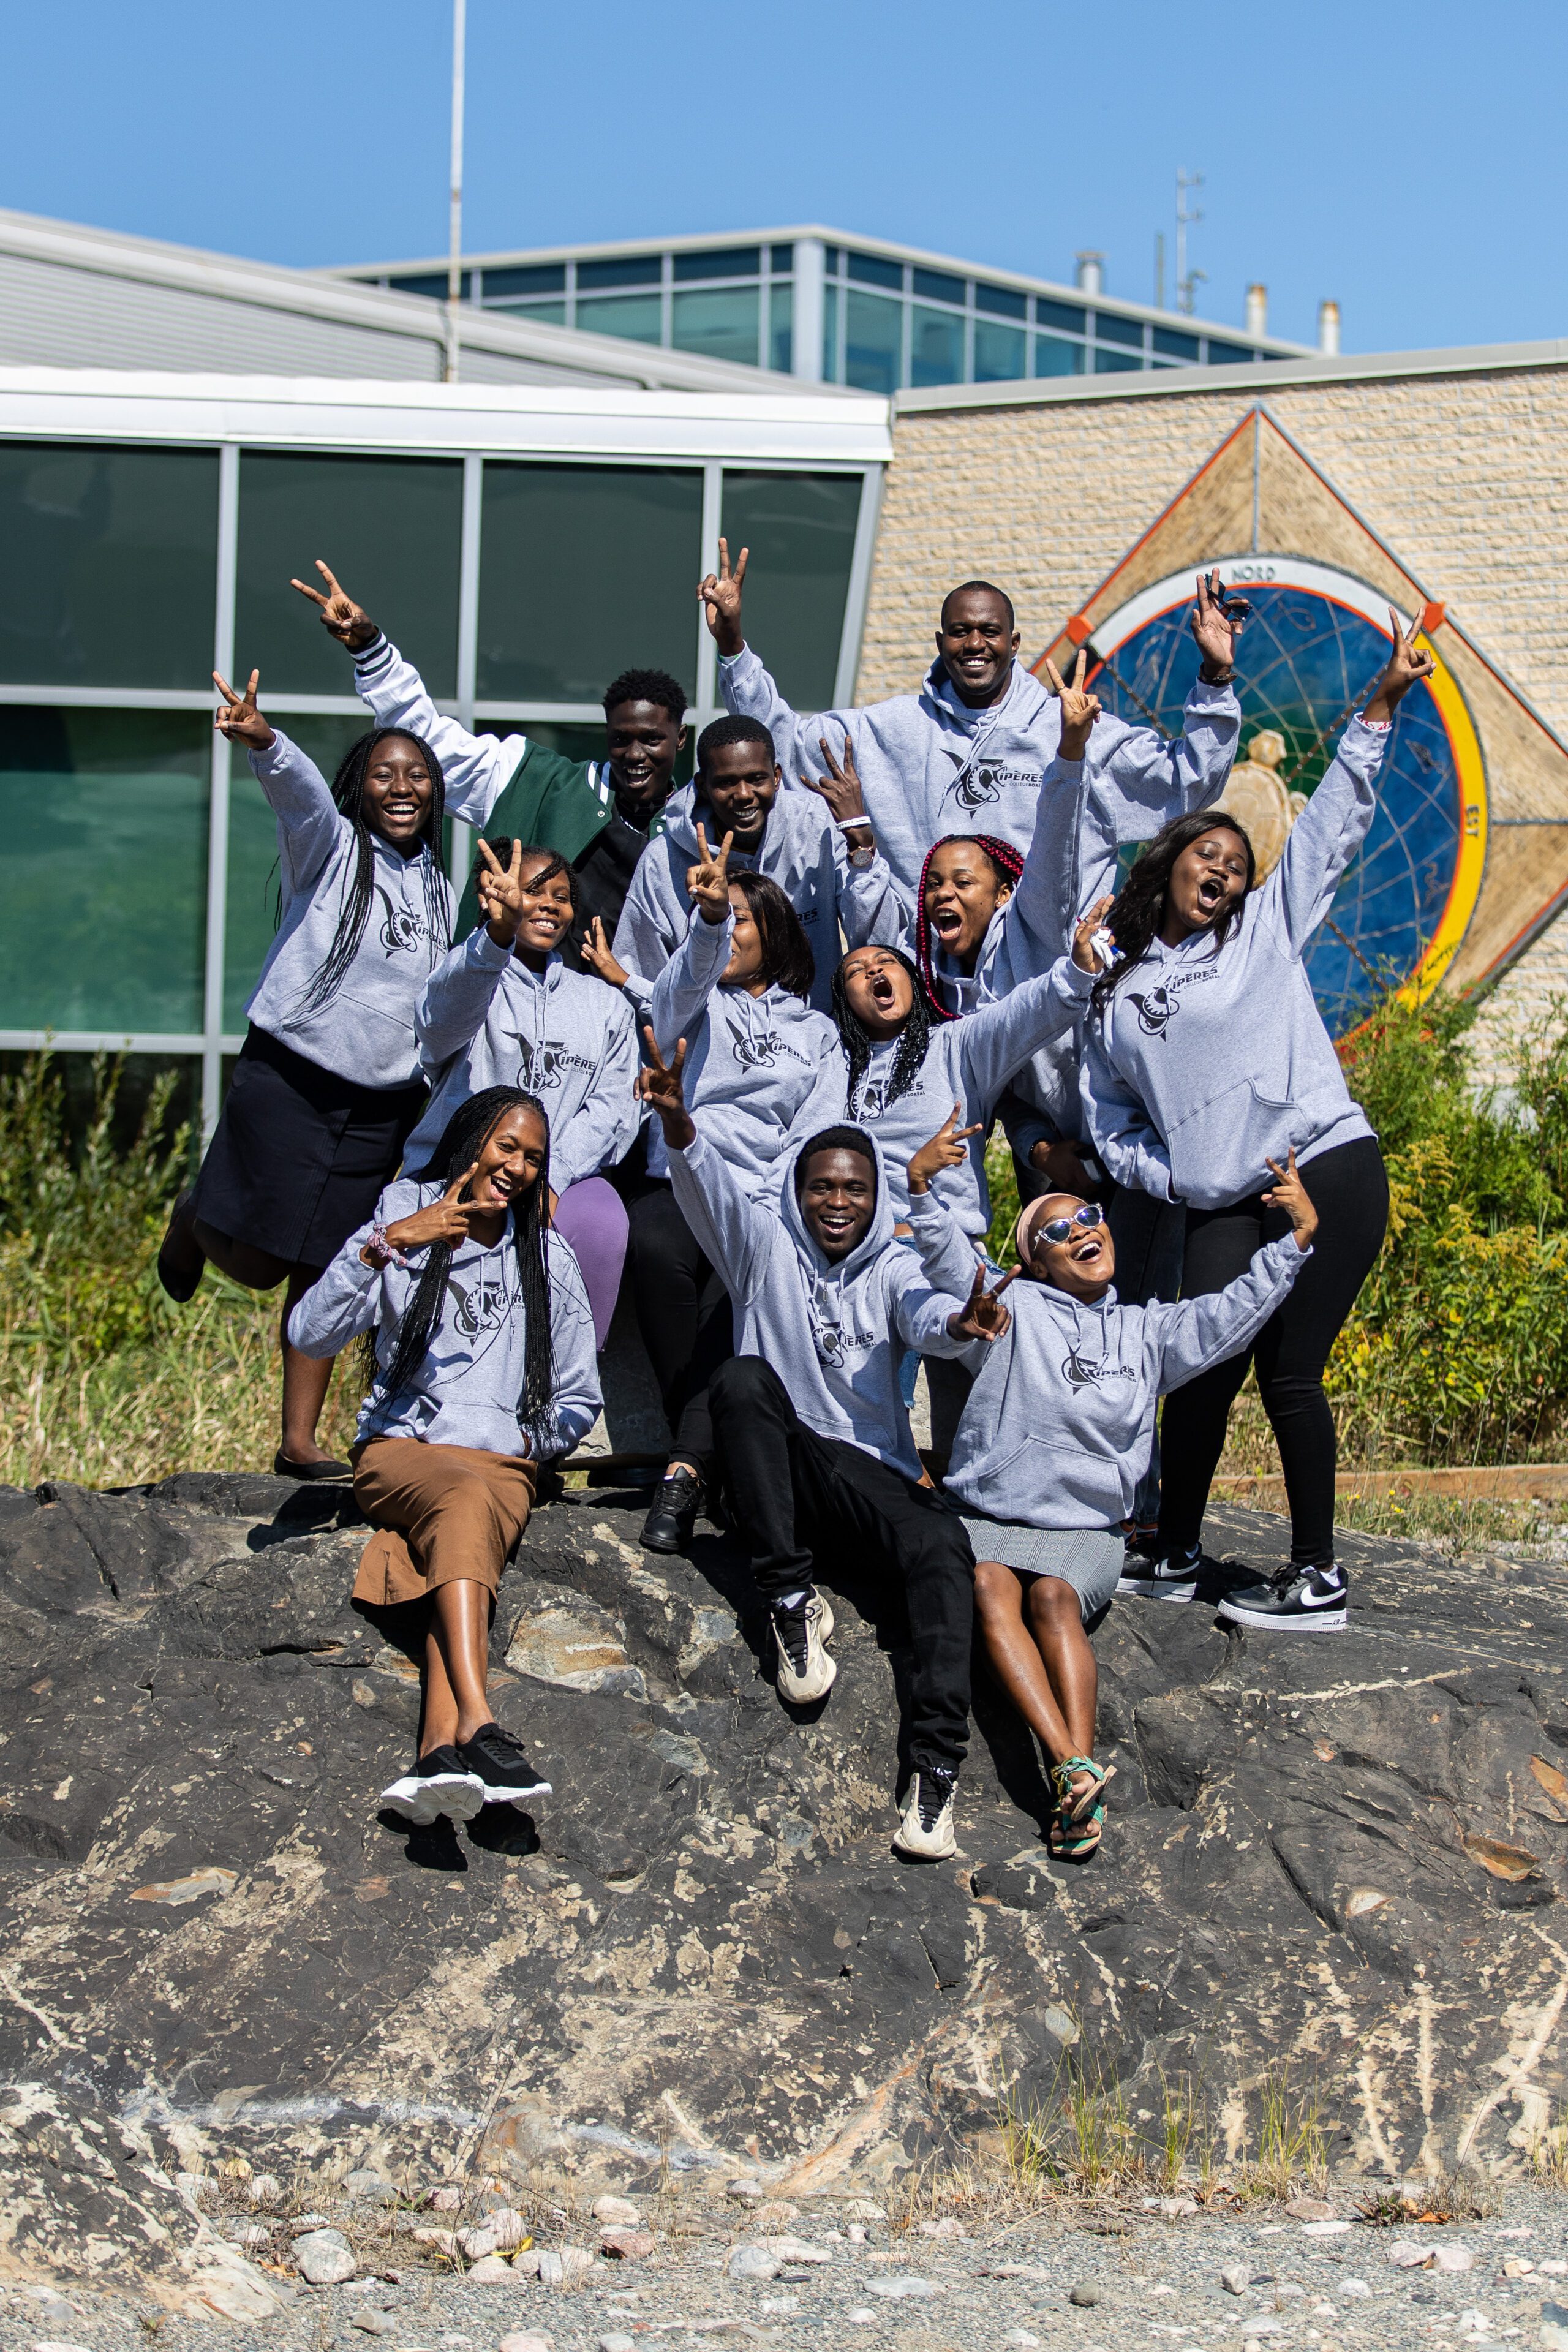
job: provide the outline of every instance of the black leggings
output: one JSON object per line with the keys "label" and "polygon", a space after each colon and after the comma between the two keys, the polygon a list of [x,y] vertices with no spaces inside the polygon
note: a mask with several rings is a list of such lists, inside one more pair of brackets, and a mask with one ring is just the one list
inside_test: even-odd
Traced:
{"label": "black leggings", "polygon": [[[1300,1177],[1321,1219],[1311,1255],[1289,1296],[1259,1332],[1252,1349],[1216,1365],[1172,1392],[1164,1403],[1161,1433],[1163,1471],[1160,1534],[1170,1549],[1196,1545],[1213,1476],[1223,1449],[1229,1409],[1255,1358],[1258,1387],[1279,1448],[1292,1523],[1291,1560],[1298,1565],[1325,1565],[1333,1559],[1336,1435],[1321,1379],[1331,1347],[1379,1254],[1387,1222],[1389,1195],[1383,1159],[1375,1139],[1363,1137],[1325,1152],[1300,1168]],[[1224,1209],[1187,1213],[1183,1297],[1215,1293],[1242,1273],[1260,1245],[1289,1232],[1289,1221],[1254,1196]]]}
{"label": "black leggings", "polygon": [[658,1382],[672,1440],[672,1455],[692,1462],[707,1480],[710,1475],[713,1442],[707,1391],[715,1370],[733,1354],[731,1300],[721,1277],[702,1252],[681,1214],[668,1182],[648,1179],[630,1193],[628,1261],[635,1309],[641,1336]]}

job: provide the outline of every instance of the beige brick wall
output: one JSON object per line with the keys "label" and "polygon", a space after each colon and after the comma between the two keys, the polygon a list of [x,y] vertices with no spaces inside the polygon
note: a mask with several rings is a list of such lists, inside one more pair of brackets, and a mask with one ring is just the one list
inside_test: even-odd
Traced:
{"label": "beige brick wall", "polygon": [[[914,687],[929,661],[937,610],[946,587],[973,573],[994,579],[1016,597],[1026,658],[1032,660],[1255,404],[1237,392],[1188,394],[905,415],[899,419],[873,572],[857,698],[865,702]],[[1488,374],[1312,385],[1270,391],[1267,408],[1310,459],[1560,732],[1568,735],[1568,370],[1546,367]]]}

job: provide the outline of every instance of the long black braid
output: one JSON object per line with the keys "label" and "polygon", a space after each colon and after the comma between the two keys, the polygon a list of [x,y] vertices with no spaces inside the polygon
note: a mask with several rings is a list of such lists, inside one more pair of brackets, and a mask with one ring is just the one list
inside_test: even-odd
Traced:
{"label": "long black braid", "polygon": [[[525,1331],[524,1378],[517,1415],[536,1455],[548,1447],[552,1438],[554,1369],[545,1216],[549,1181],[549,1118],[538,1097],[519,1087],[492,1087],[474,1096],[452,1115],[416,1181],[448,1185],[478,1160],[486,1139],[505,1113],[522,1107],[538,1115],[545,1131],[546,1155],[535,1182],[510,1203]],[[450,1242],[428,1244],[425,1261],[400,1321],[392,1360],[379,1383],[389,1401],[409,1386],[424,1361],[438,1327],[453,1253]]]}
{"label": "long black braid", "polygon": [[[932,1015],[921,976],[913,961],[897,949],[884,949],[882,952],[891,954],[911,981],[911,1009],[900,1031],[884,1096],[884,1108],[910,1090],[924,1065],[932,1028]],[[847,1063],[847,1106],[853,1116],[858,1090],[870,1062],[874,1043],[850,1005],[844,976],[845,958],[834,972],[829,1013],[838,1032]]]}
{"label": "long black braid", "polygon": [[337,995],[360,949],[370,917],[374,888],[375,837],[363,814],[363,782],[376,747],[390,736],[399,736],[415,745],[425,761],[431,783],[431,802],[419,835],[426,853],[422,859],[429,961],[432,967],[450,945],[450,917],[439,864],[445,806],[443,771],[429,743],[406,729],[383,727],[356,739],[339,765],[331,789],[337,810],[352,823],[355,835],[355,858],[332,947],[300,1001],[295,1018],[321,1011]]}

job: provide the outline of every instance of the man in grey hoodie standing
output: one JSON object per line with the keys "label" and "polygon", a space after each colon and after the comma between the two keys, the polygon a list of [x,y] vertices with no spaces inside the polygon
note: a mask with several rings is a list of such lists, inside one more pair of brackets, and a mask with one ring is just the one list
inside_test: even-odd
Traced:
{"label": "man in grey hoodie standing", "polygon": [[1008,1316],[956,1227],[937,1209],[931,1256],[925,1261],[894,1239],[894,1217],[877,1143],[864,1130],[839,1125],[807,1139],[792,1157],[777,1204],[753,1202],[686,1109],[682,1086],[683,1044],[668,1066],[646,1031],[649,1065],[638,1084],[662,1125],[673,1190],[689,1226],[723,1277],[734,1305],[736,1354],[717,1371],[710,1391],[717,1457],[773,1622],[780,1696],[796,1705],[825,1699],[838,1669],[825,1647],[835,1620],[812,1580],[813,1550],[822,1545],[879,1563],[903,1581],[913,1654],[908,1747],[912,1769],[894,1845],[909,1858],[937,1860],[956,1851],[952,1801],[967,1739],[973,1561],[957,1517],[921,1476],[900,1385],[905,1352],[951,1356],[1006,1331]]}

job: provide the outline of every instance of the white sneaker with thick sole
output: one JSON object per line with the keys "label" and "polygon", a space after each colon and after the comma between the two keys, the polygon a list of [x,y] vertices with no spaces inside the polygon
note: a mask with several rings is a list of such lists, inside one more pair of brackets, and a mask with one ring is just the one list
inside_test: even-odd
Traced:
{"label": "white sneaker with thick sole", "polygon": [[774,1606],[771,1613],[777,1659],[775,1684],[781,1696],[793,1704],[810,1703],[826,1696],[837,1679],[837,1664],[824,1647],[834,1630],[835,1621],[829,1604],[813,1590],[803,1602],[786,1610]]}
{"label": "white sneaker with thick sole", "polygon": [[899,1830],[893,1839],[894,1849],[910,1858],[932,1861],[950,1857],[958,1849],[953,1817],[957,1775],[942,1771],[919,1770],[910,1778]]}
{"label": "white sneaker with thick sole", "polygon": [[400,1814],[416,1826],[429,1826],[441,1815],[463,1823],[476,1817],[485,1802],[484,1784],[479,1776],[466,1766],[454,1747],[447,1745],[428,1751],[409,1772],[399,1776],[382,1793],[380,1802],[384,1809]]}

